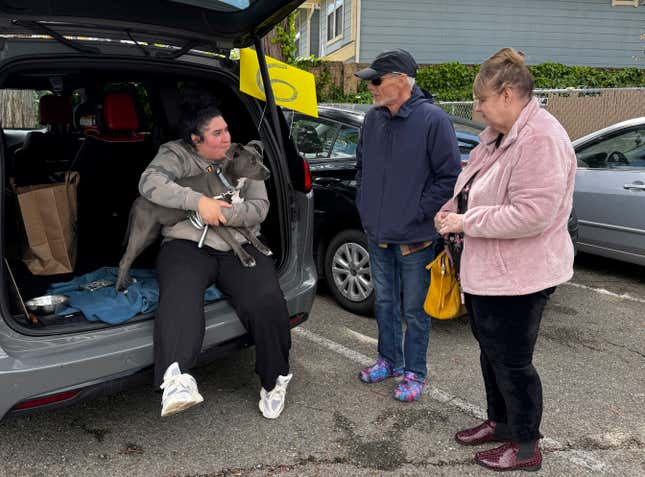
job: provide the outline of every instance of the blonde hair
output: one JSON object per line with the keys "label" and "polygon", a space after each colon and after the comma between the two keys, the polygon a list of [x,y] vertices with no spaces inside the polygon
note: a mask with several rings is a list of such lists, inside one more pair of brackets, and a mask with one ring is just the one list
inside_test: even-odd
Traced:
{"label": "blonde hair", "polygon": [[483,63],[480,68],[473,85],[473,94],[476,99],[485,97],[488,92],[500,93],[507,87],[515,89],[521,96],[531,97],[533,92],[534,82],[533,76],[525,63],[524,54],[512,48],[502,48]]}

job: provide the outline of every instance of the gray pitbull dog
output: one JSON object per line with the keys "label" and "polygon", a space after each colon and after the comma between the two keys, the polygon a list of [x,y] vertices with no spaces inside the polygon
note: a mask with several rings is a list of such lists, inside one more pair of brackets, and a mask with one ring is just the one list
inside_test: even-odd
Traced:
{"label": "gray pitbull dog", "polygon": [[[263,144],[258,141],[251,141],[246,146],[233,143],[227,153],[229,160],[225,162],[221,170],[232,189],[226,186],[216,172],[209,172],[176,180],[176,183],[208,196],[231,202],[241,189],[246,179],[265,181],[270,175],[268,168],[262,164]],[[119,264],[118,278],[116,284],[117,291],[123,290],[132,281],[128,275],[132,264],[142,251],[155,241],[161,230],[162,226],[173,225],[187,218],[187,211],[164,207],[139,196],[132,205],[126,235],[128,239],[126,250]],[[245,251],[231,233],[229,227],[220,225],[214,230],[228,244],[245,267],[255,267],[255,259]],[[259,251],[265,255],[272,255],[271,250],[263,244],[259,240],[249,229],[242,227],[233,228],[242,235]],[[244,199],[239,197],[238,202]]]}

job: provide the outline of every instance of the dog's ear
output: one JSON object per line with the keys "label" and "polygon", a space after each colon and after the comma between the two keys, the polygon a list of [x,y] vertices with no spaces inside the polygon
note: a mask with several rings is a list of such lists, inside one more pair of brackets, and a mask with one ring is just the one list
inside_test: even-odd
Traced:
{"label": "dog's ear", "polygon": [[264,147],[262,142],[258,140],[253,140],[249,142],[248,142],[246,146],[256,151],[260,158],[260,160],[263,156]]}
{"label": "dog's ear", "polygon": [[226,153],[227,158],[232,159],[236,156],[235,152],[238,156],[240,151],[244,150],[244,146],[240,144],[236,143],[231,143],[230,147],[229,148]]}

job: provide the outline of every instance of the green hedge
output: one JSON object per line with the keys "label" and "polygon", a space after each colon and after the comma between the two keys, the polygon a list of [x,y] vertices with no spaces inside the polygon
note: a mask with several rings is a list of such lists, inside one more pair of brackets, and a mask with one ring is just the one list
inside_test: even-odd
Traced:
{"label": "green hedge", "polygon": [[[535,77],[535,87],[544,89],[555,88],[611,88],[645,86],[645,70],[634,67],[619,69],[597,68],[581,66],[568,66],[556,63],[545,63],[529,67]],[[452,62],[434,66],[427,66],[419,70],[417,80],[420,86],[430,91],[441,101],[466,101],[472,99],[472,84],[479,67]]]}
{"label": "green hedge", "polygon": [[479,66],[464,65],[457,62],[452,62],[443,64],[424,67],[419,69],[417,75],[417,83],[423,88],[434,94],[437,100],[444,101],[457,101],[472,100],[472,85]]}
{"label": "green hedge", "polygon": [[[535,88],[598,88],[641,87],[645,86],[645,69],[633,67],[619,69],[584,67],[586,66],[568,66],[556,63],[544,63],[530,67],[535,79]],[[475,65],[466,65],[454,62],[444,64],[428,66],[419,69],[417,79],[419,85],[434,94],[438,101],[467,101],[472,100],[472,85],[479,66]],[[341,87],[337,85],[331,85],[328,78],[320,78],[317,85],[319,102],[371,103],[371,96],[366,87],[366,82],[361,82],[358,93],[348,95],[344,94]],[[314,61],[310,57],[301,63],[296,65],[305,69],[309,66],[319,66],[324,65],[324,61]]]}

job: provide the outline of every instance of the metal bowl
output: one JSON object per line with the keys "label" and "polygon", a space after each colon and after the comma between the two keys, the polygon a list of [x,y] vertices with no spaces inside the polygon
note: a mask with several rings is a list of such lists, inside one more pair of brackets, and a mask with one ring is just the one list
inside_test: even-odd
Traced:
{"label": "metal bowl", "polygon": [[36,297],[25,302],[26,309],[38,314],[54,314],[66,306],[70,299],[64,295],[45,295],[43,296]]}

